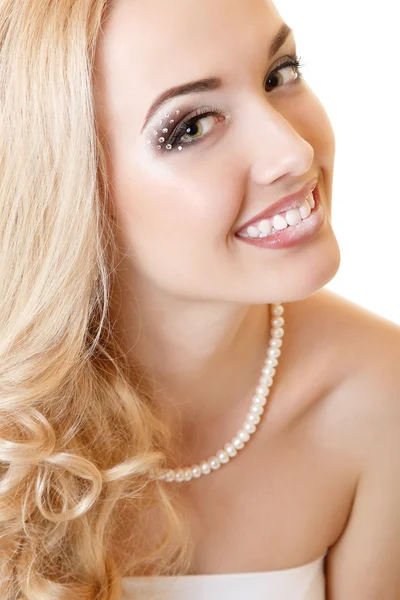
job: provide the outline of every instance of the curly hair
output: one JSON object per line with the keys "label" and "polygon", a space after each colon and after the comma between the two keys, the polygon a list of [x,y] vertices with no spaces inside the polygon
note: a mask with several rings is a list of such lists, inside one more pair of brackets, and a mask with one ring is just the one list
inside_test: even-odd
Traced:
{"label": "curly hair", "polygon": [[[116,269],[117,247],[110,215],[105,153],[96,119],[93,88],[94,55],[109,0],[0,0],[0,421],[0,596],[2,600],[115,600],[120,598],[123,570],[115,558],[112,544],[124,506],[129,507],[133,543],[129,555],[129,571],[139,574],[176,574],[188,568],[189,545],[184,521],[168,488],[152,475],[164,462],[172,440],[157,411],[157,402],[139,367],[129,364],[115,337],[110,308]],[[154,545],[141,544],[137,533],[143,516],[156,508],[162,516],[161,537]]]}

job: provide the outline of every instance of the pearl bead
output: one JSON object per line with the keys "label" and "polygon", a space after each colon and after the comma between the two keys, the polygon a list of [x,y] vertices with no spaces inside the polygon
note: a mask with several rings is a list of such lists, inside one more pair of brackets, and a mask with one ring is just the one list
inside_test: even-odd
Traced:
{"label": "pearl bead", "polygon": [[270,366],[267,366],[262,369],[262,374],[264,375],[268,375],[271,377],[273,377],[276,373],[276,369]]}
{"label": "pearl bead", "polygon": [[230,443],[226,443],[228,444],[225,444],[224,448],[229,457],[233,458],[234,457],[236,456],[237,452],[236,448]]}
{"label": "pearl bead", "polygon": [[214,456],[209,459],[208,462],[212,470],[217,470],[220,466],[220,462],[217,457]]}
{"label": "pearl bead", "polygon": [[184,479],[185,481],[189,481],[191,480],[193,475],[192,470],[191,468],[187,468],[185,469],[184,470]]}
{"label": "pearl bead", "polygon": [[273,338],[281,338],[284,336],[284,332],[283,328],[273,328],[271,334]]}
{"label": "pearl bead", "polygon": [[273,316],[280,317],[284,312],[284,310],[282,306],[276,305],[272,308],[271,312]]}
{"label": "pearl bead", "polygon": [[249,413],[246,418],[247,421],[255,425],[257,425],[260,423],[260,419],[261,420],[259,415],[254,413],[255,412],[249,412]]}
{"label": "pearl bead", "polygon": [[266,388],[264,393],[262,395],[263,398],[268,398],[268,397],[270,394],[270,387],[269,387],[267,388]]}
{"label": "pearl bead", "polygon": [[195,478],[199,478],[201,475],[201,470],[199,466],[200,465],[192,465],[191,469],[192,471],[192,476]]}
{"label": "pearl bead", "polygon": [[217,457],[221,464],[225,464],[229,462],[230,459],[229,456],[225,450],[219,450],[217,453]]}
{"label": "pearl bead", "polygon": [[267,402],[266,398],[264,397],[258,396],[254,396],[252,400],[252,403],[256,405],[265,406]]}
{"label": "pearl bead", "polygon": [[270,393],[270,387],[272,387],[273,378],[269,377],[270,376],[265,376],[265,378],[261,379],[259,383],[259,387],[262,387],[265,391],[261,394],[255,394],[258,395],[262,395],[263,397],[267,397]]}
{"label": "pearl bead", "polygon": [[184,480],[184,471],[181,469],[179,469],[175,471],[175,480],[178,482],[183,482]]}
{"label": "pearl bead", "polygon": [[250,436],[248,432],[242,429],[238,431],[237,436],[240,439],[245,443],[246,443],[250,440]]}
{"label": "pearl bead", "polygon": [[173,470],[168,470],[165,476],[165,480],[168,482],[171,482],[175,480],[175,472]]}
{"label": "pearl bead", "polygon": [[274,348],[281,348],[283,343],[281,339],[276,338],[272,338],[269,342],[269,347]]}
{"label": "pearl bead", "polygon": [[283,317],[280,317],[276,318],[271,321],[271,325],[274,327],[281,327],[284,325],[284,321],[285,322]]}
{"label": "pearl bead", "polygon": [[273,348],[269,348],[267,352],[268,356],[272,358],[277,358],[281,355],[281,351],[278,349]]}
{"label": "pearl bead", "polygon": [[274,357],[267,357],[269,358],[265,360],[265,365],[268,367],[276,367],[278,364],[278,360]]}
{"label": "pearl bead", "polygon": [[250,434],[251,434],[255,433],[256,429],[256,426],[248,421],[246,421],[243,426],[244,429]]}
{"label": "pearl bead", "polygon": [[258,384],[260,385],[256,388],[255,395],[256,396],[264,397],[264,395],[266,391],[268,388],[265,386]]}
{"label": "pearl bead", "polygon": [[200,468],[203,474],[208,474],[211,472],[211,468],[208,462],[209,461],[202,461],[200,464]]}
{"label": "pearl bead", "polygon": [[264,410],[264,409],[262,406],[253,404],[252,405],[250,409],[251,412],[260,416],[261,415],[263,414]]}
{"label": "pearl bead", "polygon": [[236,437],[234,439],[233,437],[232,443],[236,449],[241,449],[244,447],[244,443],[243,442],[240,438]]}
{"label": "pearl bead", "polygon": [[269,390],[267,389],[272,386],[273,382],[272,376],[266,375],[261,378],[259,382],[259,386],[256,390],[256,394],[266,394],[264,393]]}

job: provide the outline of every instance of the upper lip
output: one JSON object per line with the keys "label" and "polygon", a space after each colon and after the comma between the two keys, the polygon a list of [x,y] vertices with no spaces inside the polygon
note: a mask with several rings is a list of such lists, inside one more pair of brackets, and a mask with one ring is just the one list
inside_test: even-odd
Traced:
{"label": "upper lip", "polygon": [[242,225],[240,227],[237,231],[238,232],[247,227],[253,223],[265,218],[266,219],[288,210],[299,207],[306,198],[316,187],[318,182],[318,178],[315,178],[297,192],[291,195],[285,197],[274,203]]}

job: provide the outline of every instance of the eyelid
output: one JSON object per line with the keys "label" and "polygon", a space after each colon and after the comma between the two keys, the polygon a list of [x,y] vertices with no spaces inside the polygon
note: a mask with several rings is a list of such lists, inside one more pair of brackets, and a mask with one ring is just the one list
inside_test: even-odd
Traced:
{"label": "eyelid", "polygon": [[[170,130],[175,128],[179,122],[182,117],[178,115],[185,114],[185,108],[181,105],[179,109],[173,108],[168,108],[170,109],[164,107],[163,111],[164,111],[163,115],[156,115],[153,120],[149,123],[148,127],[149,133],[157,131],[159,135],[164,137],[169,134],[170,136]],[[168,132],[162,131],[167,127]],[[172,125],[171,120],[175,121]]]}
{"label": "eyelid", "polygon": [[277,63],[273,66],[271,68],[267,73],[265,79],[264,84],[271,75],[285,67],[295,66],[296,62],[298,64],[298,68],[301,69],[304,65],[300,64],[301,57],[295,51],[293,54],[289,54],[280,58]]}
{"label": "eyelid", "polygon": [[[165,108],[163,109],[166,113],[170,113],[170,117],[165,118],[165,122],[164,120],[161,125],[160,120],[160,115],[156,116],[153,122],[149,124],[149,128],[153,129],[158,127],[163,129],[166,125],[170,124],[169,121],[170,118],[175,117],[176,122],[176,118],[175,109],[169,109]],[[281,57],[271,68],[267,74],[267,78],[273,72],[281,67],[288,59],[295,60],[301,60],[298,56],[296,51],[291,54]],[[181,108],[180,112],[183,113],[185,112],[185,107]]]}
{"label": "eyelid", "polygon": [[[168,116],[164,122],[157,126],[159,130],[159,134],[163,137],[167,138],[166,145],[172,144],[174,146],[181,135],[183,136],[185,132],[185,128],[194,122],[208,116],[220,115],[229,120],[230,115],[226,111],[210,106],[205,106],[190,112],[185,116],[176,124],[174,122],[172,133],[160,132],[166,127],[171,125],[170,121],[171,117],[175,117],[173,121],[177,121],[175,108],[167,110]],[[296,67],[298,74],[298,78],[292,83],[295,83],[302,78],[301,68],[305,66],[300,63],[301,58],[296,51],[294,53],[283,56],[269,69],[266,75],[264,83],[264,89],[268,79],[276,72],[288,67]],[[199,143],[212,134],[207,134],[195,140],[181,143],[186,145]],[[182,106],[179,112],[185,114],[185,110]],[[278,89],[286,86],[279,86],[275,89]]]}
{"label": "eyelid", "polygon": [[173,144],[176,142],[180,135],[185,133],[185,129],[194,121],[201,120],[201,118],[206,118],[207,116],[211,116],[218,115],[225,116],[224,111],[215,107],[207,106],[196,110],[189,114],[180,121],[169,138],[168,143]]}

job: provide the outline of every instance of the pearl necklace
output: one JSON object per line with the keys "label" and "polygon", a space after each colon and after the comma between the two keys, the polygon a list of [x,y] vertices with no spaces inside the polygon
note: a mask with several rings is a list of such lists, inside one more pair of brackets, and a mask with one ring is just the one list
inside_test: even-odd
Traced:
{"label": "pearl necklace", "polygon": [[271,326],[269,344],[267,354],[258,384],[245,420],[234,438],[213,456],[206,460],[192,466],[174,469],[163,469],[157,478],[169,482],[186,482],[194,478],[198,479],[203,475],[207,475],[226,464],[237,455],[238,451],[242,449],[256,430],[257,426],[260,422],[270,391],[281,351],[282,341],[284,333],[283,327],[284,323],[283,314],[284,310],[282,304],[272,304],[271,315]]}

